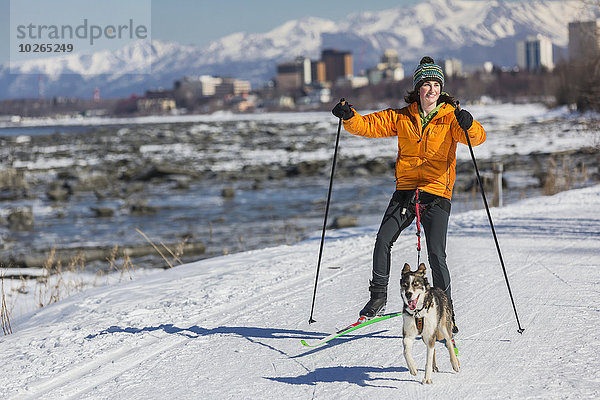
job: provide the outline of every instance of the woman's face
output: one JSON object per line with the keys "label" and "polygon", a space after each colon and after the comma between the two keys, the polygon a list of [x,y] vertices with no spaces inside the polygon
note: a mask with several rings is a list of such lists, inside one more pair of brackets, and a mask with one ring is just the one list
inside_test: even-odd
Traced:
{"label": "woman's face", "polygon": [[419,94],[422,107],[426,107],[429,105],[436,104],[440,96],[441,90],[441,86],[439,82],[433,80],[431,81],[427,81],[423,83],[419,90]]}

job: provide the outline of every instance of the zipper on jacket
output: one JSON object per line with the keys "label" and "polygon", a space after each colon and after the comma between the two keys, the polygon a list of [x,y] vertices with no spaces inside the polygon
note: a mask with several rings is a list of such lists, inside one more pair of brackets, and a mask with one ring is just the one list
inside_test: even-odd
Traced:
{"label": "zipper on jacket", "polygon": [[448,160],[446,161],[447,165],[447,168],[445,173],[446,175],[446,189],[449,194],[453,193],[452,192],[452,188],[450,188],[450,168],[451,164],[450,160]]}

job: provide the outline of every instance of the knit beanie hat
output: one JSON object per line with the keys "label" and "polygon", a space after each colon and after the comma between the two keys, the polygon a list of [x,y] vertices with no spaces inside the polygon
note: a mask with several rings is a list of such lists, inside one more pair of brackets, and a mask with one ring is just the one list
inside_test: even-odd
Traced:
{"label": "knit beanie hat", "polygon": [[440,66],[436,65],[434,61],[431,57],[426,56],[421,59],[419,66],[415,69],[413,77],[413,89],[418,89],[425,81],[434,80],[439,82],[443,88],[444,82],[444,75],[442,70]]}

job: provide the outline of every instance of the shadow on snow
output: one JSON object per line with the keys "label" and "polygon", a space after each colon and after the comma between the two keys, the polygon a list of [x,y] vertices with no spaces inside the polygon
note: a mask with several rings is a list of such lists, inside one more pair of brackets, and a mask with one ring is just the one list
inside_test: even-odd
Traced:
{"label": "shadow on snow", "polygon": [[[198,338],[204,336],[215,335],[219,334],[224,335],[237,335],[249,339],[253,338],[276,339],[319,339],[329,334],[328,333],[276,328],[246,327],[235,327],[223,326],[211,329],[203,328],[196,325],[186,328],[181,328],[171,324],[160,324],[162,325],[139,328],[112,326],[97,333],[86,336],[86,339],[93,339],[99,336],[110,334],[122,333],[135,334],[160,331],[164,331],[165,333],[181,335],[190,338]],[[359,335],[348,335],[343,338],[337,338],[328,343],[330,345],[312,349],[310,353],[322,348],[356,339],[377,335],[378,338],[398,338],[395,336],[380,336],[379,334],[385,332],[385,330]]]}
{"label": "shadow on snow", "polygon": [[[97,333],[85,337],[90,340],[103,335],[124,333],[131,334],[137,334],[162,331],[168,334],[181,335],[192,339],[212,335],[234,335],[242,337],[252,342],[266,347],[292,359],[305,356],[346,342],[368,337],[387,338],[399,338],[395,336],[381,335],[388,330],[382,330],[359,335],[348,335],[347,337],[335,339],[325,345],[310,349],[295,356],[291,356],[283,351],[256,339],[320,339],[327,333],[311,332],[301,330],[253,327],[233,327],[223,326],[211,329],[202,328],[196,325],[186,328],[181,328],[171,324],[160,324],[162,325],[139,328],[112,326]],[[267,377],[263,379],[294,385],[315,385],[319,383],[347,382],[363,387],[369,387],[396,388],[392,386],[378,385],[372,383],[379,381],[406,381],[406,380],[390,377],[377,377],[372,374],[386,374],[408,372],[406,367],[379,367],[357,366],[348,367],[344,366],[318,368],[303,375],[292,377]]]}
{"label": "shadow on snow", "polygon": [[[302,339],[320,339],[329,334],[327,333],[298,330],[271,328],[249,327],[235,327],[223,326],[211,329],[203,328],[196,325],[186,328],[181,328],[171,324],[160,324],[162,325],[139,328],[112,326],[95,334],[91,334],[85,337],[87,339],[93,339],[103,335],[123,333],[133,334],[137,334],[162,331],[168,334],[172,334],[184,336],[192,339],[212,335],[235,335],[264,346],[272,347],[254,339],[295,339],[299,341]],[[306,356],[337,345],[362,338],[373,337],[380,339],[398,339],[398,336],[381,335],[388,331],[386,329],[358,335],[349,335],[335,339],[321,346],[313,348],[299,347],[305,351],[293,356],[286,354],[289,358],[296,358]]]}
{"label": "shadow on snow", "polygon": [[356,366],[352,367],[339,366],[333,367],[318,368],[303,375],[295,377],[267,377],[266,379],[278,382],[296,385],[314,385],[321,383],[347,382],[364,387],[370,386],[377,387],[395,388],[391,386],[372,385],[371,382],[380,381],[405,381],[397,378],[385,377],[373,377],[372,374],[395,373],[407,372],[409,370],[404,367],[385,367],[387,368],[376,367]]}
{"label": "shadow on snow", "polygon": [[295,330],[271,328],[245,327],[230,327],[224,326],[211,329],[202,328],[196,325],[186,328],[181,328],[171,324],[160,324],[162,325],[141,328],[112,326],[97,333],[88,335],[85,339],[92,339],[102,335],[118,333],[123,333],[136,334],[148,332],[163,331],[169,334],[175,334],[185,336],[189,338],[196,338],[204,336],[219,334],[233,334],[248,338],[296,339],[304,339],[308,337],[323,337],[326,333],[310,332],[299,330]]}

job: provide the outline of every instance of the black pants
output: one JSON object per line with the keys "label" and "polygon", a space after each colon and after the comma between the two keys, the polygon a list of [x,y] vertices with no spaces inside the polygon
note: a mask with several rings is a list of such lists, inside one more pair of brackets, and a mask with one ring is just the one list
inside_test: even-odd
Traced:
{"label": "black pants", "polygon": [[[433,285],[445,291],[449,299],[451,299],[450,274],[446,262],[446,238],[451,205],[450,200],[421,191],[419,195],[419,202],[424,208],[421,212],[421,223],[425,236],[429,263],[433,279]],[[374,249],[373,260],[373,275],[372,282],[373,286],[387,287],[389,280],[391,261],[391,249],[401,232],[410,225],[416,216],[415,203],[415,190],[396,190],[387,208],[378,232]]]}

